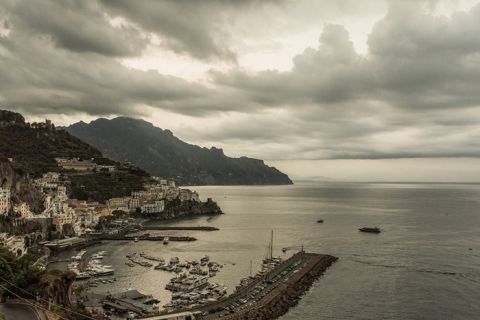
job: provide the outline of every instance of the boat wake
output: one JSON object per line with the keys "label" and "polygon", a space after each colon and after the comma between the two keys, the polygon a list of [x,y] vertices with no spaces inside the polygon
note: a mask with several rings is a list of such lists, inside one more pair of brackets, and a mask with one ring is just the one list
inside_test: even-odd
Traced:
{"label": "boat wake", "polygon": [[454,276],[459,274],[456,272],[437,270],[427,269],[417,268],[413,268],[408,266],[402,265],[393,265],[383,264],[366,261],[364,261],[353,259],[355,262],[367,265],[378,267],[388,268],[399,269],[403,269],[407,271],[413,272],[424,273],[434,274],[445,275],[450,275]]}

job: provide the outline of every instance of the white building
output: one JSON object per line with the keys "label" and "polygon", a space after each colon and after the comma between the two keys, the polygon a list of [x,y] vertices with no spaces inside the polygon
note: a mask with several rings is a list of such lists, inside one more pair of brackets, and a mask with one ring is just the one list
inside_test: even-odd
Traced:
{"label": "white building", "polygon": [[164,201],[162,200],[159,200],[155,201],[143,203],[141,206],[141,209],[142,213],[159,213],[164,211]]}
{"label": "white building", "polygon": [[180,189],[179,199],[182,201],[189,201],[193,200],[197,202],[199,201],[199,196],[197,192],[196,191],[192,191],[188,189]]}
{"label": "white building", "polygon": [[6,188],[0,188],[0,215],[4,215],[7,214],[10,208],[10,189]]}
{"label": "white building", "polygon": [[117,168],[115,167],[117,166],[109,165],[98,165],[97,168],[99,171],[114,172],[115,172]]}
{"label": "white building", "polygon": [[27,247],[25,245],[25,241],[24,237],[20,236],[10,236],[6,233],[2,233],[1,235],[0,233],[0,245],[2,245],[6,247],[10,252],[19,257],[24,255],[27,251]]}
{"label": "white building", "polygon": [[106,202],[109,214],[110,214],[114,211],[120,211],[129,212],[129,203],[131,198],[129,197],[120,197],[116,198],[112,198],[108,200]]}
{"label": "white building", "polygon": [[128,207],[130,212],[135,212],[137,208],[140,208],[141,206],[141,202],[139,198],[132,198],[129,200]]}
{"label": "white building", "polygon": [[56,158],[57,164],[66,170],[83,171],[93,171],[97,166],[92,160],[94,159],[86,160],[82,160],[78,158],[69,159],[63,158]]}

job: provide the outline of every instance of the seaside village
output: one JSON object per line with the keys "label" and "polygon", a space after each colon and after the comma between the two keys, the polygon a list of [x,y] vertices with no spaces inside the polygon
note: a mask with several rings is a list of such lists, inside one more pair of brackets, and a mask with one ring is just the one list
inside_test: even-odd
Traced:
{"label": "seaside village", "polygon": [[[177,187],[174,181],[153,177],[138,180],[130,195],[116,198],[95,197],[97,202],[69,198],[80,189],[87,193],[86,184],[79,184],[75,181],[96,181],[94,175],[105,177],[120,176],[139,170],[128,163],[107,162],[115,165],[96,164],[95,159],[56,158],[60,172],[48,172],[35,179],[21,177],[19,182],[8,170],[0,182],[0,244],[18,258],[14,260],[24,265],[26,261],[38,271],[44,272],[32,287],[33,293],[9,283],[12,289],[19,289],[26,297],[21,300],[43,315],[37,318],[74,319],[69,315],[73,307],[80,319],[131,319],[138,318],[158,320],[233,319],[273,319],[285,313],[329,266],[336,261],[336,257],[305,252],[302,245],[300,251],[285,259],[274,257],[274,233],[272,229],[267,254],[262,261],[260,270],[254,274],[250,261],[250,275],[242,278],[231,294],[227,296],[227,286],[212,279],[227,266],[236,262],[210,259],[209,255],[182,257],[171,256],[175,251],[164,251],[168,256],[162,257],[142,250],[146,247],[134,245],[124,256],[117,256],[114,264],[107,250],[100,250],[94,246],[115,241],[137,242],[142,241],[161,241],[162,245],[168,245],[170,241],[195,241],[196,238],[175,233],[166,235],[150,234],[142,231],[167,230],[184,230],[215,231],[219,229],[211,226],[192,227],[141,225],[136,218],[150,218],[162,220],[205,214],[212,215],[223,214],[219,206],[211,199],[201,203],[197,192]],[[161,287],[170,292],[162,302],[150,294],[144,294],[134,289],[135,283],[124,284],[126,269],[129,274],[143,274],[150,270],[163,276]],[[15,168],[15,159],[0,157],[2,168]],[[6,286],[2,286],[4,296],[14,299],[19,295]],[[282,248],[284,254],[299,247]],[[51,123],[47,122],[43,127],[53,129]],[[65,310],[62,318],[58,312]],[[124,262],[118,265],[119,258]]]}
{"label": "seaside village", "polygon": [[[39,222],[50,218],[52,226],[58,234],[63,234],[65,230],[64,226],[69,225],[69,236],[79,237],[93,232],[99,221],[100,217],[109,215],[116,211],[122,211],[128,213],[162,213],[165,208],[165,201],[170,201],[178,198],[181,201],[199,201],[199,196],[197,192],[176,187],[175,182],[157,177],[152,177],[152,182],[144,185],[144,190],[132,192],[130,196],[108,199],[106,203],[92,202],[69,198],[67,194],[67,187],[69,183],[68,177],[56,172],[48,172],[40,178],[33,180],[34,186],[44,194],[44,212],[33,212],[26,202],[13,204],[11,200],[11,190],[0,186],[0,216],[4,216],[11,212],[15,212],[15,219],[14,224],[20,225],[30,219]],[[72,171],[82,174],[88,174],[97,170],[113,172],[119,169],[114,165],[98,165],[90,160],[56,158],[58,165],[65,170]],[[25,254],[28,250],[25,239],[25,235],[17,235],[0,233],[0,244],[6,247],[13,253],[18,256]],[[9,161],[13,162],[15,160],[10,158]]]}

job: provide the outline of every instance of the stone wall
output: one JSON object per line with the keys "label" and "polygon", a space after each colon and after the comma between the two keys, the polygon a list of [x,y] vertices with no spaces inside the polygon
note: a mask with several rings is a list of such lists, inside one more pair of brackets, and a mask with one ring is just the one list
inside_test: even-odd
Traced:
{"label": "stone wall", "polygon": [[281,291],[273,296],[270,300],[261,303],[248,310],[223,317],[220,319],[229,320],[245,320],[249,319],[264,320],[270,320],[275,319],[287,313],[289,309],[297,305],[303,294],[309,290],[311,286],[338,258],[328,255],[321,258],[315,265],[299,275],[297,279],[286,284],[281,285],[275,289]]}

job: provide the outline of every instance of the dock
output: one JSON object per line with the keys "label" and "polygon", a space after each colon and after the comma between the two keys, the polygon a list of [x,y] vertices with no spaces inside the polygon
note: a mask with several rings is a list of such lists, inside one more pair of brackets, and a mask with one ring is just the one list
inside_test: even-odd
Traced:
{"label": "dock", "polygon": [[176,231],[180,230],[187,231],[217,231],[220,229],[219,228],[208,226],[156,226],[142,226],[141,230],[146,231],[152,231],[156,230],[167,231]]}
{"label": "dock", "polygon": [[198,240],[194,237],[186,236],[152,236],[148,235],[148,236],[144,235],[136,236],[120,235],[116,235],[114,236],[104,236],[99,238],[102,240],[107,240],[112,241],[116,240],[131,241],[163,241],[166,237],[170,241],[194,241]]}
{"label": "dock", "polygon": [[286,313],[289,309],[297,304],[301,297],[310,287],[338,258],[328,255],[324,255],[311,253],[299,252],[283,263],[266,275],[265,279],[260,278],[252,282],[248,286],[237,291],[228,297],[214,304],[206,306],[200,309],[204,315],[201,319],[223,319],[227,320],[252,319],[264,320],[277,318]]}
{"label": "dock", "polygon": [[95,244],[99,244],[100,243],[99,239],[93,239],[77,237],[68,238],[59,240],[50,241],[45,243],[44,246],[53,251],[56,252],[64,250],[75,249],[79,250]]}
{"label": "dock", "polygon": [[216,302],[191,309],[178,310],[174,312],[159,314],[155,316],[145,317],[145,319],[179,319],[175,316],[188,311],[193,315],[190,319],[209,319],[236,320],[245,319],[268,320],[275,319],[287,313],[289,309],[297,304],[301,297],[311,286],[338,258],[333,256],[300,251],[280,264],[263,277],[255,277],[245,286],[241,287],[230,295]]}

